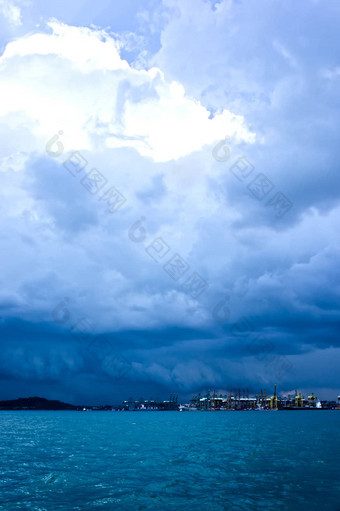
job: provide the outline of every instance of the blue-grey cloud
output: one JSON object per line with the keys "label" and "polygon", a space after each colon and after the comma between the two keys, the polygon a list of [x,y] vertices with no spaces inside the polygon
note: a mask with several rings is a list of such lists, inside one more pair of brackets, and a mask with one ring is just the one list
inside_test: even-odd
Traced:
{"label": "blue-grey cloud", "polygon": [[[131,395],[162,396],[176,390],[185,397],[209,387],[224,390],[246,386],[254,392],[277,381],[282,390],[317,388],[321,397],[334,397],[338,384],[340,287],[338,226],[340,213],[337,135],[339,124],[339,67],[337,62],[339,7],[334,1],[326,4],[311,1],[279,3],[262,0],[255,6],[245,2],[206,2],[165,0],[134,10],[128,21],[124,5],[109,7],[105,1],[85,12],[77,2],[71,7],[39,2],[31,17],[19,2],[22,26],[1,18],[5,28],[1,67],[3,96],[8,98],[0,110],[1,241],[0,291],[1,328],[0,378],[2,398],[33,393],[75,402],[116,402]],[[87,346],[99,336],[115,355],[114,375]],[[71,333],[82,324],[91,331],[86,345]],[[195,274],[203,281],[202,294],[197,295],[187,282]],[[87,171],[95,172],[103,187],[98,191],[85,179]],[[34,29],[37,14],[59,19]],[[123,197],[121,206],[110,212],[109,195]],[[111,32],[90,27],[91,22],[104,29],[107,13],[112,17]],[[280,192],[288,201],[287,211],[280,210],[278,199]]]}

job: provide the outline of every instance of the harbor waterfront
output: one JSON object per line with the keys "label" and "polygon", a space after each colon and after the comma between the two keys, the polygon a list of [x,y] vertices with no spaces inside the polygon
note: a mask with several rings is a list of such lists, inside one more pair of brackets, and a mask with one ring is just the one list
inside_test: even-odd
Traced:
{"label": "harbor waterfront", "polygon": [[220,394],[215,391],[208,391],[205,395],[197,394],[191,399],[189,403],[181,404],[178,403],[178,395],[174,393],[170,395],[170,399],[165,401],[154,400],[154,399],[145,400],[141,398],[137,400],[130,399],[123,402],[122,410],[131,411],[154,411],[167,410],[190,411],[226,411],[281,410],[313,410],[340,409],[340,396],[337,397],[337,401],[320,401],[313,392],[306,398],[299,392],[295,391],[294,395],[279,396],[277,392],[277,386],[275,383],[272,395],[267,395],[266,389],[261,389],[260,393],[253,396],[249,395],[248,389],[239,389],[224,395]]}
{"label": "harbor waterfront", "polygon": [[306,397],[296,390],[294,394],[278,395],[277,386],[275,383],[272,395],[267,395],[266,389],[261,389],[260,393],[254,396],[250,395],[248,389],[240,389],[224,394],[209,390],[206,394],[197,393],[186,403],[179,403],[177,393],[171,393],[168,400],[150,399],[140,398],[136,400],[131,397],[119,405],[77,405],[66,403],[56,400],[50,400],[40,397],[19,398],[14,400],[0,401],[0,410],[45,410],[102,411],[218,411],[254,411],[277,410],[340,410],[340,395],[334,400],[326,400],[320,401],[313,392]]}
{"label": "harbor waterfront", "polygon": [[311,413],[303,410],[298,413],[182,413],[159,412],[149,413],[80,413],[76,411],[27,411],[0,411],[0,452],[1,456],[0,509],[4,511],[28,509],[36,511],[73,510],[86,511],[96,509],[133,511],[137,510],[232,511],[242,510],[309,511],[339,511],[340,469],[338,454],[340,447],[340,414],[335,410],[326,410],[322,413]]}

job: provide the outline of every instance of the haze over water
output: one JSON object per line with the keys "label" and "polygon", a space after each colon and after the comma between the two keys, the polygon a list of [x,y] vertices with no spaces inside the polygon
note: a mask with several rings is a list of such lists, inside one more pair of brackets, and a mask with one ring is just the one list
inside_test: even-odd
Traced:
{"label": "haze over water", "polygon": [[106,510],[160,510],[164,509],[196,511],[277,510],[281,511],[322,510],[339,511],[340,479],[339,453],[340,445],[340,412],[324,411],[223,413],[129,412],[47,412],[33,411],[0,413],[0,509],[5,511],[27,509],[36,511],[101,509]]}

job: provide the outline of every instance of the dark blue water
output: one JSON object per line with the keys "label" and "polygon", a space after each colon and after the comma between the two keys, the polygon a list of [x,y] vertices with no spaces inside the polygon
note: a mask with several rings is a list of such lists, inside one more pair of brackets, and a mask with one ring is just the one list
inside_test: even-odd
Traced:
{"label": "dark blue water", "polygon": [[340,510],[340,411],[263,412],[187,412],[0,412],[0,510],[23,510],[47,511],[54,510],[178,510],[203,511],[238,510],[319,510]]}

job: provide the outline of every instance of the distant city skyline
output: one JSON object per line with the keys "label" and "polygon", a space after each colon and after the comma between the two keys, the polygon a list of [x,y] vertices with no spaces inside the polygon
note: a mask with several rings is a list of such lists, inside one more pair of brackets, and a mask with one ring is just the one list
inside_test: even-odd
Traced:
{"label": "distant city skyline", "polygon": [[68,403],[57,400],[50,400],[40,396],[20,398],[9,400],[0,400],[0,410],[59,410],[86,411],[87,409],[101,411],[109,411],[113,410],[124,411],[213,411],[246,410],[250,411],[254,410],[293,409],[305,410],[306,409],[324,410],[335,409],[340,410],[340,394],[329,400],[321,400],[313,391],[305,396],[296,389],[293,394],[284,395],[279,392],[275,384],[272,390],[261,389],[255,394],[250,393],[248,389],[235,389],[225,394],[212,390],[196,393],[186,400],[182,400],[177,393],[172,392],[167,399],[161,399],[157,397],[144,398],[131,396],[120,403],[115,403],[95,404],[86,402],[78,403]]}

